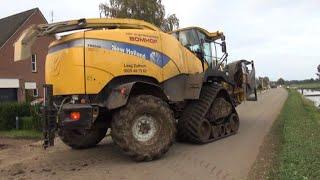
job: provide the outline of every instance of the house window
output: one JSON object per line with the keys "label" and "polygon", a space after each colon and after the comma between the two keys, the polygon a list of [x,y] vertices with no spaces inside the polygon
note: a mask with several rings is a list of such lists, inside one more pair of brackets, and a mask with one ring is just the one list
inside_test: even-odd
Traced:
{"label": "house window", "polygon": [[31,60],[32,72],[35,72],[33,73],[37,72],[37,58],[36,54],[32,54]]}
{"label": "house window", "polygon": [[39,95],[38,89],[33,89],[33,97],[38,97]]}

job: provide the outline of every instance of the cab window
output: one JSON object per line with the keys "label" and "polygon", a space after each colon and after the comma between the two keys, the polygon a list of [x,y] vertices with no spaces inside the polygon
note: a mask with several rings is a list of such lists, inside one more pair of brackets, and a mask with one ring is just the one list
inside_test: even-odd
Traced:
{"label": "cab window", "polygon": [[182,44],[184,46],[191,50],[193,52],[197,52],[201,51],[200,42],[195,31],[193,30],[184,30],[179,32],[179,40]]}
{"label": "cab window", "polygon": [[204,58],[209,64],[211,64],[213,59],[212,57],[212,53],[211,44],[212,43],[207,42],[203,43]]}
{"label": "cab window", "polygon": [[[211,42],[206,39],[206,35],[203,33],[195,29],[188,29],[190,30],[185,30],[173,33],[172,34],[174,37],[180,41],[182,45],[189,49],[191,52],[195,53],[198,57],[199,58],[204,60],[207,61],[208,64],[211,64],[213,60],[212,53]],[[199,54],[202,54],[200,57]]]}
{"label": "cab window", "polygon": [[207,40],[206,35],[199,31],[197,31],[200,43],[201,41],[202,43],[203,52],[204,60],[206,60],[210,65],[212,62],[212,55],[211,42]]}

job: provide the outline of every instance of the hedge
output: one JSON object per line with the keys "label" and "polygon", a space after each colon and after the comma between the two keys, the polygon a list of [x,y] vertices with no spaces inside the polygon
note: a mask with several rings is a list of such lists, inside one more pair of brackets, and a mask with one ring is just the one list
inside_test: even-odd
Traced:
{"label": "hedge", "polygon": [[40,119],[38,118],[34,118],[31,116],[29,117],[24,117],[20,118],[19,125],[19,129],[26,130],[39,130],[37,131],[41,130],[42,125]]}
{"label": "hedge", "polygon": [[[35,129],[40,130],[41,128],[41,120],[39,116],[37,115],[36,110],[37,109],[34,109],[39,107],[30,106],[29,104],[25,103],[1,103],[0,106],[0,130],[8,130],[15,129],[16,125],[16,118],[18,115],[20,124],[18,125],[21,127],[31,127],[31,129]],[[25,124],[23,124],[23,120],[26,120]],[[25,117],[30,117],[28,118],[23,118]]]}

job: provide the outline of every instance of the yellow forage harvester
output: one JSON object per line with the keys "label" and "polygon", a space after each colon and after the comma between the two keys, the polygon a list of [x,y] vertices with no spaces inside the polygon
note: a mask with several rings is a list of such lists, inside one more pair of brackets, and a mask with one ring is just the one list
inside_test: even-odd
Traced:
{"label": "yellow forage harvester", "polygon": [[255,72],[253,61],[241,60],[227,64],[227,51],[224,34],[218,31],[211,33],[199,27],[189,27],[166,33],[153,25],[140,20],[126,19],[82,19],[78,20],[32,26],[24,32],[15,44],[15,61],[28,58],[31,54],[30,48],[37,37],[46,36],[60,36],[50,44],[46,62],[45,73],[46,85],[44,86],[45,96],[42,110],[44,127],[44,147],[52,146],[54,142],[54,135],[57,130],[62,141],[70,147],[80,149],[94,146],[104,138],[107,131],[110,127],[113,141],[127,154],[137,161],[146,161],[158,158],[168,151],[175,139],[199,144],[208,143],[237,133],[239,126],[239,118],[235,107],[245,100],[257,100],[255,80]]}

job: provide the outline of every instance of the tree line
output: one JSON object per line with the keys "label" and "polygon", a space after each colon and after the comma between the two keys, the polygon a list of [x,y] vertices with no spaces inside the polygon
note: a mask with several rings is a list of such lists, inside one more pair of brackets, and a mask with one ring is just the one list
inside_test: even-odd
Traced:
{"label": "tree line", "polygon": [[173,30],[179,28],[179,20],[175,14],[166,14],[165,8],[161,0],[109,0],[105,3],[101,3],[99,6],[100,13],[100,17],[117,18],[129,18],[143,20],[147,22],[151,23],[157,26],[164,31],[168,32]]}

